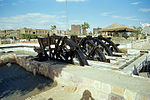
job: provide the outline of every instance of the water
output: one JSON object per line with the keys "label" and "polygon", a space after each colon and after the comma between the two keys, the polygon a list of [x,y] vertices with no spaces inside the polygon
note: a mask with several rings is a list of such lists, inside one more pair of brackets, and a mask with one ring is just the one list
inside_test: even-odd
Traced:
{"label": "water", "polygon": [[35,95],[41,92],[48,90],[48,89],[52,88],[53,82],[52,80],[43,76],[39,75],[33,76],[33,74],[29,72],[26,71],[18,65],[16,64],[6,64],[8,65],[0,66],[0,100],[23,100],[28,97],[34,95]]}

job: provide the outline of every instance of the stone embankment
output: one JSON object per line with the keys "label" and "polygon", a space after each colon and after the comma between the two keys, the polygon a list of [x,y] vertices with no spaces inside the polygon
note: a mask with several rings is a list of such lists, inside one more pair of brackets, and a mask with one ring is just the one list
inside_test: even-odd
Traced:
{"label": "stone embankment", "polygon": [[[63,63],[49,61],[45,62],[39,62],[35,61],[30,57],[16,56],[15,54],[12,54],[8,55],[2,55],[0,58],[0,65],[10,62],[11,63],[16,63],[28,71],[33,72],[34,75],[39,74],[41,74],[52,79],[62,86],[69,86],[70,88],[66,90],[69,92],[75,93],[80,95],[80,97],[83,97],[81,100],[84,100],[84,97],[87,98],[92,98],[96,100],[150,100],[150,89],[149,85],[150,83],[150,79],[140,78],[138,76],[134,76],[134,77],[116,70],[104,69],[99,69],[93,68],[90,66],[80,67],[82,66],[67,64],[61,64]],[[32,97],[33,100],[36,100],[37,97],[40,100],[40,93],[38,96],[37,94],[35,99]],[[42,97],[42,99],[47,100],[51,97],[44,96],[46,97]],[[32,98],[28,98],[27,100],[29,100]]]}

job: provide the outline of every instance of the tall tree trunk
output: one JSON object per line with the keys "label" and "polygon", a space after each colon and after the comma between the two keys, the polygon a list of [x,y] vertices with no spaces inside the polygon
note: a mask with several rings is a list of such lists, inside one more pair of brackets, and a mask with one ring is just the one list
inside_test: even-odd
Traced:
{"label": "tall tree trunk", "polygon": [[86,35],[86,28],[84,28],[83,31],[84,35]]}

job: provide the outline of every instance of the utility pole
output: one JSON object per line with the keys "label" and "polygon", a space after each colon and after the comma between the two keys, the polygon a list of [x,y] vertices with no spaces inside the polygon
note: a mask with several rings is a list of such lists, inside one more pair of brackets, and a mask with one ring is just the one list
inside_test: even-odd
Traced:
{"label": "utility pole", "polygon": [[68,34],[68,0],[66,0],[66,34]]}

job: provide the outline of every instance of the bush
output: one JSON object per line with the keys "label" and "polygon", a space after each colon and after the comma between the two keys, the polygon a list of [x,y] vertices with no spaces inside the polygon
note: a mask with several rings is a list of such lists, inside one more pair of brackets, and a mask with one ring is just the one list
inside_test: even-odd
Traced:
{"label": "bush", "polygon": [[10,40],[11,39],[17,40],[17,38],[13,36],[10,36]]}
{"label": "bush", "polygon": [[30,34],[30,38],[32,39],[36,39],[38,37],[34,34]]}
{"label": "bush", "polygon": [[141,39],[146,39],[146,36],[142,36]]}
{"label": "bush", "polygon": [[20,37],[21,39],[25,39],[25,34],[21,34]]}
{"label": "bush", "polygon": [[37,35],[33,34],[21,34],[20,38],[23,39],[36,39],[37,37]]}

